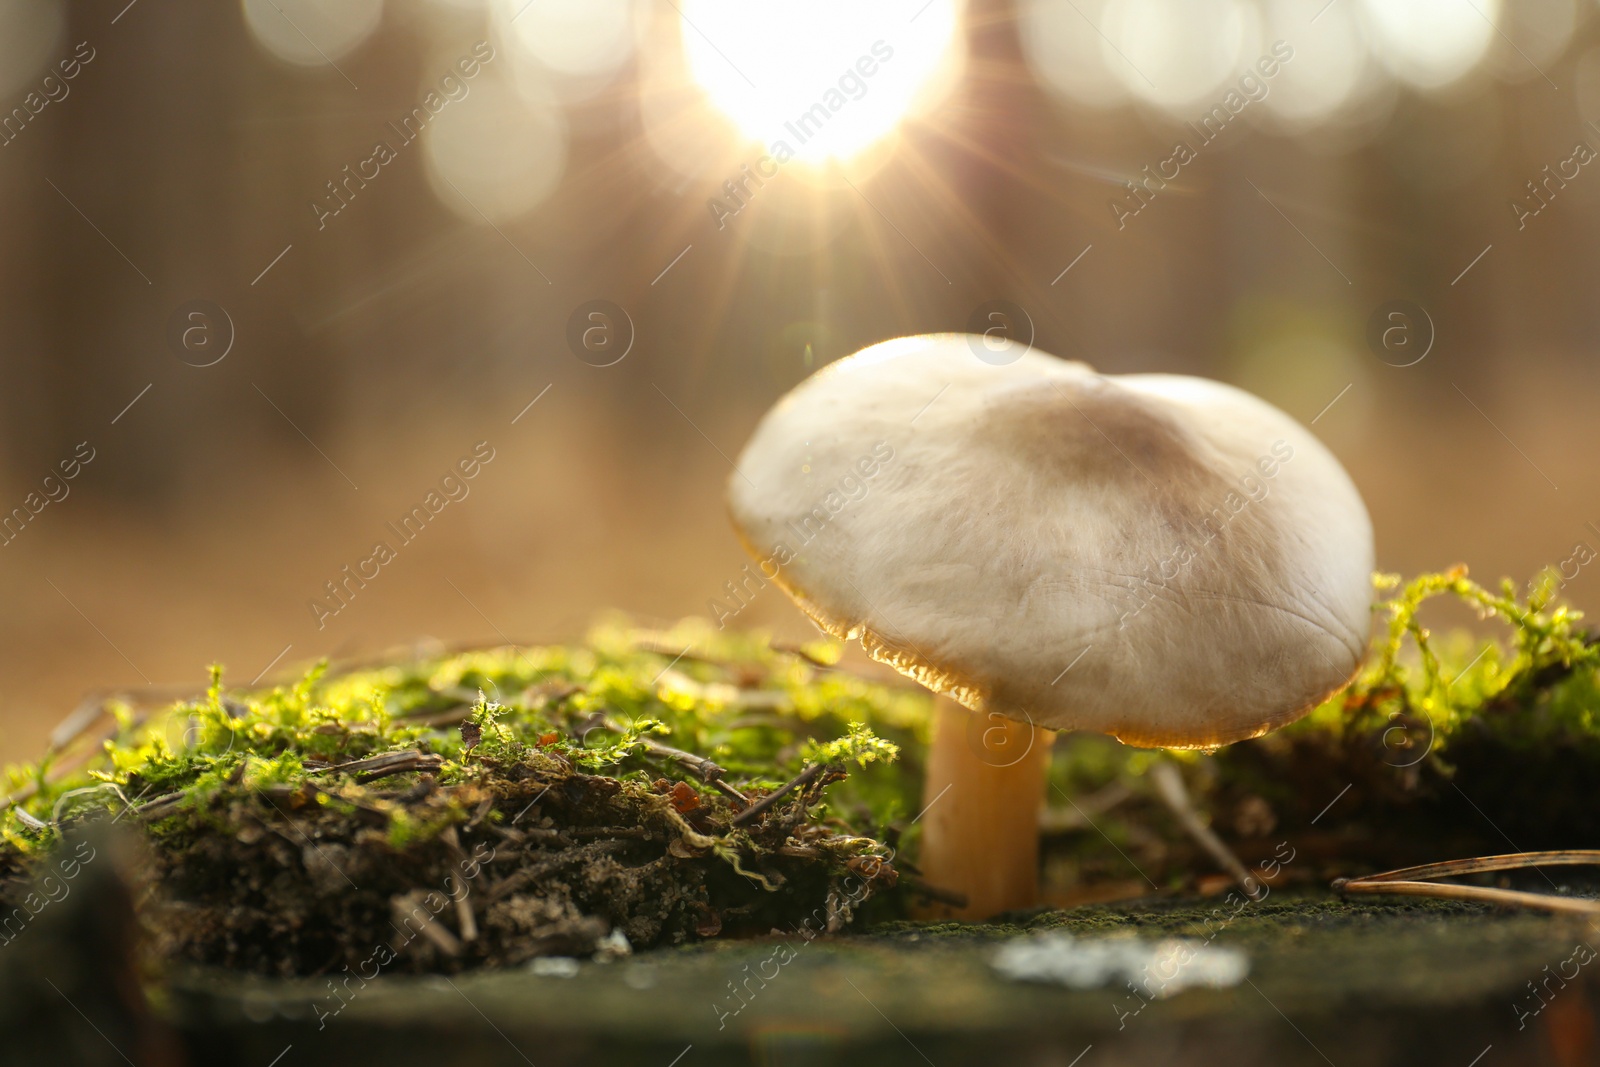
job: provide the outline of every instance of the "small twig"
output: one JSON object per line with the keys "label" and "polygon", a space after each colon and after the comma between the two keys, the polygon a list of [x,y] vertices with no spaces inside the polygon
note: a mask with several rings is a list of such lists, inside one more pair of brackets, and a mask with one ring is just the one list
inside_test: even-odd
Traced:
{"label": "small twig", "polygon": [[821,763],[809,766],[798,775],[771,793],[755,801],[748,807],[733,818],[732,825],[741,826],[753,821],[793,790],[808,784],[818,776],[826,765]]}
{"label": "small twig", "polygon": [[1387,894],[1467,901],[1525,907],[1557,912],[1600,916],[1600,901],[1493,888],[1429,882],[1337,880],[1333,886],[1340,894]]}
{"label": "small twig", "polygon": [[[461,940],[465,942],[475,941],[479,935],[474,912],[469,899],[471,892],[470,886],[456,874],[451,874],[450,882],[458,892],[451,893],[456,909]],[[457,860],[462,862],[462,869],[465,869],[466,854],[461,844],[457,827],[451,826],[441,832],[440,837]]]}
{"label": "small twig", "polygon": [[475,941],[478,936],[478,930],[473,909],[470,903],[470,890],[463,885],[461,895],[454,897],[462,941],[469,942]]}
{"label": "small twig", "polygon": [[475,710],[474,706],[467,704],[457,704],[444,709],[411,713],[400,717],[407,725],[419,725],[431,727],[437,727],[457,725],[466,720]]}
{"label": "small twig", "polygon": [[487,831],[514,845],[520,845],[526,841],[527,837],[524,832],[490,823],[486,827]]}
{"label": "small twig", "polygon": [[815,656],[799,645],[774,642],[769,645],[772,650],[794,656],[803,660],[818,668],[831,671],[838,670],[836,664],[830,663]]}
{"label": "small twig", "polygon": [[719,779],[706,783],[732,800],[744,807],[748,807],[751,803],[748,797],[737,789],[723,780]]}
{"label": "small twig", "polygon": [[49,738],[46,754],[47,758],[65,749],[82,736],[105,713],[107,701],[96,697],[89,697],[59,723],[52,732]]}
{"label": "small twig", "polygon": [[746,808],[752,803],[747,796],[724,780],[726,769],[707,758],[647,739],[641,739],[648,754],[683,764],[704,782]]}
{"label": "small twig", "polygon": [[[115,739],[121,730],[120,725],[113,723],[110,727],[96,735],[93,743],[79,746],[64,758],[52,761],[43,776],[43,783],[37,778],[32,779],[12,793],[0,799],[0,812],[31,798],[39,793],[42,784],[53,784],[60,781],[89,762],[101,753],[104,742]],[[144,723],[145,718],[141,713],[133,718],[131,725],[135,729]]]}
{"label": "small twig", "polygon": [[158,797],[138,806],[133,809],[134,814],[143,818],[157,818],[166,814],[183,800],[186,795],[185,791],[178,791]]}
{"label": "small twig", "polygon": [[1600,865],[1600,850],[1558,850],[1554,851],[1513,853],[1442,862],[1399,869],[1372,875],[1364,875],[1350,881],[1366,882],[1396,880],[1422,881],[1434,878],[1545,866]]}
{"label": "small twig", "polygon": [[463,830],[471,831],[494,809],[494,797],[486,797],[481,803],[470,820],[463,825]]}
{"label": "small twig", "polygon": [[[704,781],[710,783],[720,779],[726,773],[725,769],[710,759],[647,739],[641,739],[644,748],[651,755],[672,760],[683,764]],[[623,732],[608,723],[607,727],[618,733]]]}
{"label": "small twig", "polygon": [[403,896],[392,898],[391,905],[393,921],[397,931],[419,912],[423,913],[422,921],[416,932],[424,937],[447,956],[456,957],[461,954],[461,942],[454,934],[436,920],[422,902],[424,898],[421,893],[414,891]]}
{"label": "small twig", "polygon": [[1177,768],[1168,762],[1159,762],[1152,767],[1150,772],[1161,797],[1185,830],[1235,881],[1248,898],[1255,900],[1261,895],[1261,881],[1250,874],[1238,858],[1201,818],[1194,807]]}
{"label": "small twig", "polygon": [[675,663],[681,660],[696,662],[723,669],[728,669],[736,665],[729,661],[693,652],[686,649],[680,651],[672,645],[654,635],[646,634],[636,634],[632,643],[635,650],[662,656],[670,659]]}
{"label": "small twig", "polygon": [[573,838],[630,839],[649,840],[658,836],[655,831],[645,827],[604,827],[586,826],[569,828],[567,834]]}
{"label": "small twig", "polygon": [[303,787],[312,798],[318,795],[326,796],[350,805],[358,812],[364,814],[377,823],[387,824],[390,817],[390,808],[378,805],[365,800],[358,796],[353,796],[320,787],[314,783],[306,782]]}
{"label": "small twig", "polygon": [[387,753],[334,765],[315,772],[319,774],[337,772],[356,775],[358,781],[363,783],[396,774],[412,771],[437,771],[442,767],[443,758],[436,754],[426,754],[416,750]]}
{"label": "small twig", "polygon": [[1543,866],[1586,865],[1600,866],[1600,850],[1559,850],[1553,851],[1505,854],[1415,866],[1352,879],[1336,879],[1331,886],[1342,896],[1349,894],[1374,895],[1387,894],[1518,906],[1557,912],[1590,915],[1600,914],[1600,901],[1504,889],[1433,882],[1428,879]]}
{"label": "small twig", "polygon": [[875,663],[869,663],[860,668],[845,665],[843,661],[831,664],[818,660],[798,646],[784,643],[773,643],[768,646],[775,651],[793,655],[825,671],[843,674],[880,686],[893,689],[909,689],[927,692],[922,685],[886,667],[880,667]]}
{"label": "small twig", "polygon": [[776,854],[787,857],[811,860],[817,860],[823,858],[824,854],[822,850],[804,846],[784,845],[775,850]]}
{"label": "small twig", "polygon": [[1071,808],[1044,807],[1040,810],[1039,827],[1041,833],[1057,833],[1091,828],[1093,817],[1116,807],[1132,797],[1134,791],[1122,781],[1114,781],[1095,792],[1075,799]]}

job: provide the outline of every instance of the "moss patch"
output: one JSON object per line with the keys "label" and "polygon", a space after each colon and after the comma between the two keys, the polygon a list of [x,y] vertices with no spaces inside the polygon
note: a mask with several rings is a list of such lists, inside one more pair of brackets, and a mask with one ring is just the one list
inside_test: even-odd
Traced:
{"label": "moss patch", "polygon": [[[1400,584],[1394,576],[1379,576],[1382,637],[1357,681],[1298,722],[1264,737],[1205,753],[1163,753],[1128,749],[1108,739],[1076,736],[1058,747],[1052,770],[1051,800],[1061,808],[1046,853],[1061,897],[1090,894],[1097,883],[1125,881],[1129,893],[1190,888],[1215,866],[1187,839],[1142,773],[1155,758],[1177,760],[1195,800],[1242,859],[1270,881],[1324,883],[1336,876],[1473,855],[1543,849],[1600,847],[1600,814],[1589,799],[1600,768],[1600,646],[1573,609],[1553,601],[1554,575],[1543,575],[1520,596],[1508,580],[1497,593],[1479,586],[1461,568]],[[1481,642],[1456,633],[1437,640],[1424,623],[1424,608],[1435,599],[1453,600],[1506,625],[1510,640]]]}
{"label": "moss patch", "polygon": [[[45,853],[78,823],[111,819],[139,828],[149,847],[150,892],[142,914],[161,957],[283,976],[450,970],[812,927],[834,931],[902,916],[915,840],[930,698],[919,688],[842,669],[838,645],[775,650],[764,635],[721,632],[693,620],[663,633],[615,622],[597,628],[582,645],[440,654],[336,671],[320,664],[289,685],[230,690],[217,668],[204,695],[155,710],[116,700],[90,707],[41,762],[7,772],[13,802],[0,818],[0,904],[8,915],[25,904]],[[1044,888],[1052,903],[1140,895],[1136,910],[1083,908],[981,928],[876,927],[886,937],[986,936],[1066,922],[1087,930],[1140,926],[1181,933],[1196,920],[1166,907],[1171,892],[1207,888],[1212,865],[1185,837],[1142,776],[1152,759],[1175,758],[1215,829],[1276,889],[1370,869],[1478,853],[1597,844],[1600,827],[1584,786],[1600,774],[1600,651],[1573,611],[1550,600],[1550,584],[1489,592],[1459,572],[1380,582],[1385,632],[1368,667],[1351,688],[1279,733],[1210,753],[1160,754],[1085,735],[1059,739],[1053,765]],[[1509,642],[1435,641],[1419,618],[1433,597],[1454,598],[1509,624]],[[1251,921],[1279,921],[1275,902],[1252,905]],[[1316,909],[1300,904],[1295,923],[1315,921]]]}
{"label": "moss patch", "polygon": [[[665,634],[602,626],[585,646],[466,653],[336,674],[319,665],[293,685],[228,693],[216,668],[207,694],[145,718],[128,705],[112,705],[110,735],[82,769],[56,774],[71,750],[12,773],[12,787],[27,797],[5,814],[0,860],[20,873],[77,822],[110,818],[142,826],[149,840],[156,891],[144,913],[164,957],[285,975],[333,972],[356,966],[426,971],[513,964],[537,955],[580,955],[767,929],[806,914],[835,930],[899,877],[879,821],[909,808],[916,784],[889,766],[926,720],[926,696],[828,670],[832,647],[779,652],[757,635],[723,635],[693,622]],[[23,905],[29,884],[15,877],[0,883],[0,897],[12,908]]]}

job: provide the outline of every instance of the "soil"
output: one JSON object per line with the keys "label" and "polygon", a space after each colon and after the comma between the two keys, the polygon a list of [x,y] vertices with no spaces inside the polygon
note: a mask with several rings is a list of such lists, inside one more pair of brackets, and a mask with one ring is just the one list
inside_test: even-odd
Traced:
{"label": "soil", "polygon": [[[687,782],[659,778],[651,787],[578,771],[556,754],[539,754],[509,765],[486,759],[479,783],[442,787],[427,773],[409,772],[390,778],[389,788],[364,790],[359,808],[307,784],[256,791],[220,791],[204,807],[152,819],[138,869],[147,891],[140,913],[155,960],[279,977],[434,972],[513,966],[540,956],[590,956],[679,943],[692,938],[760,933],[813,913],[822,927],[841,928],[857,906],[896,880],[894,866],[834,854],[832,831],[805,822],[831,775],[819,773],[748,824],[731,856],[718,855],[710,836],[729,835],[735,807]],[[393,805],[403,805],[416,825],[452,820],[446,829],[397,846],[388,829]],[[17,876],[0,883],[6,914],[26,914],[34,880]]]}

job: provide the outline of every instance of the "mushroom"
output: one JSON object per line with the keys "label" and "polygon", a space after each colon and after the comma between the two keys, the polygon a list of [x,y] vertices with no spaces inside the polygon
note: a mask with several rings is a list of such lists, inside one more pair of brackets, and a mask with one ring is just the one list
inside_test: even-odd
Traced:
{"label": "mushroom", "polygon": [[1161,374],[1107,375],[1011,342],[948,334],[905,337],[872,346],[822,368],[780,400],[759,424],[728,483],[731,514],[744,545],[816,625],[941,694],[927,766],[921,866],[929,883],[967,896],[963,917],[983,917],[1036,902],[1039,815],[1052,730],[1092,730],[1145,747],[1209,748],[1257,736],[1295,720],[1348,683],[1363,659],[1370,616],[1373,539],[1366,507],[1339,462],[1299,422],[1243,390],[1202,378]]}

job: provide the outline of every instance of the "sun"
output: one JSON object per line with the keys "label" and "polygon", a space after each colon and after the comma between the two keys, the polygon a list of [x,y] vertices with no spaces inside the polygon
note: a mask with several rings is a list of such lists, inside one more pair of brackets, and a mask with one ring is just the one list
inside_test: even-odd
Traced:
{"label": "sun", "polygon": [[958,0],[802,0],[681,0],[681,37],[688,66],[695,81],[744,134],[768,147],[774,154],[816,163],[850,158],[891,132],[904,120],[941,97],[957,65]]}

